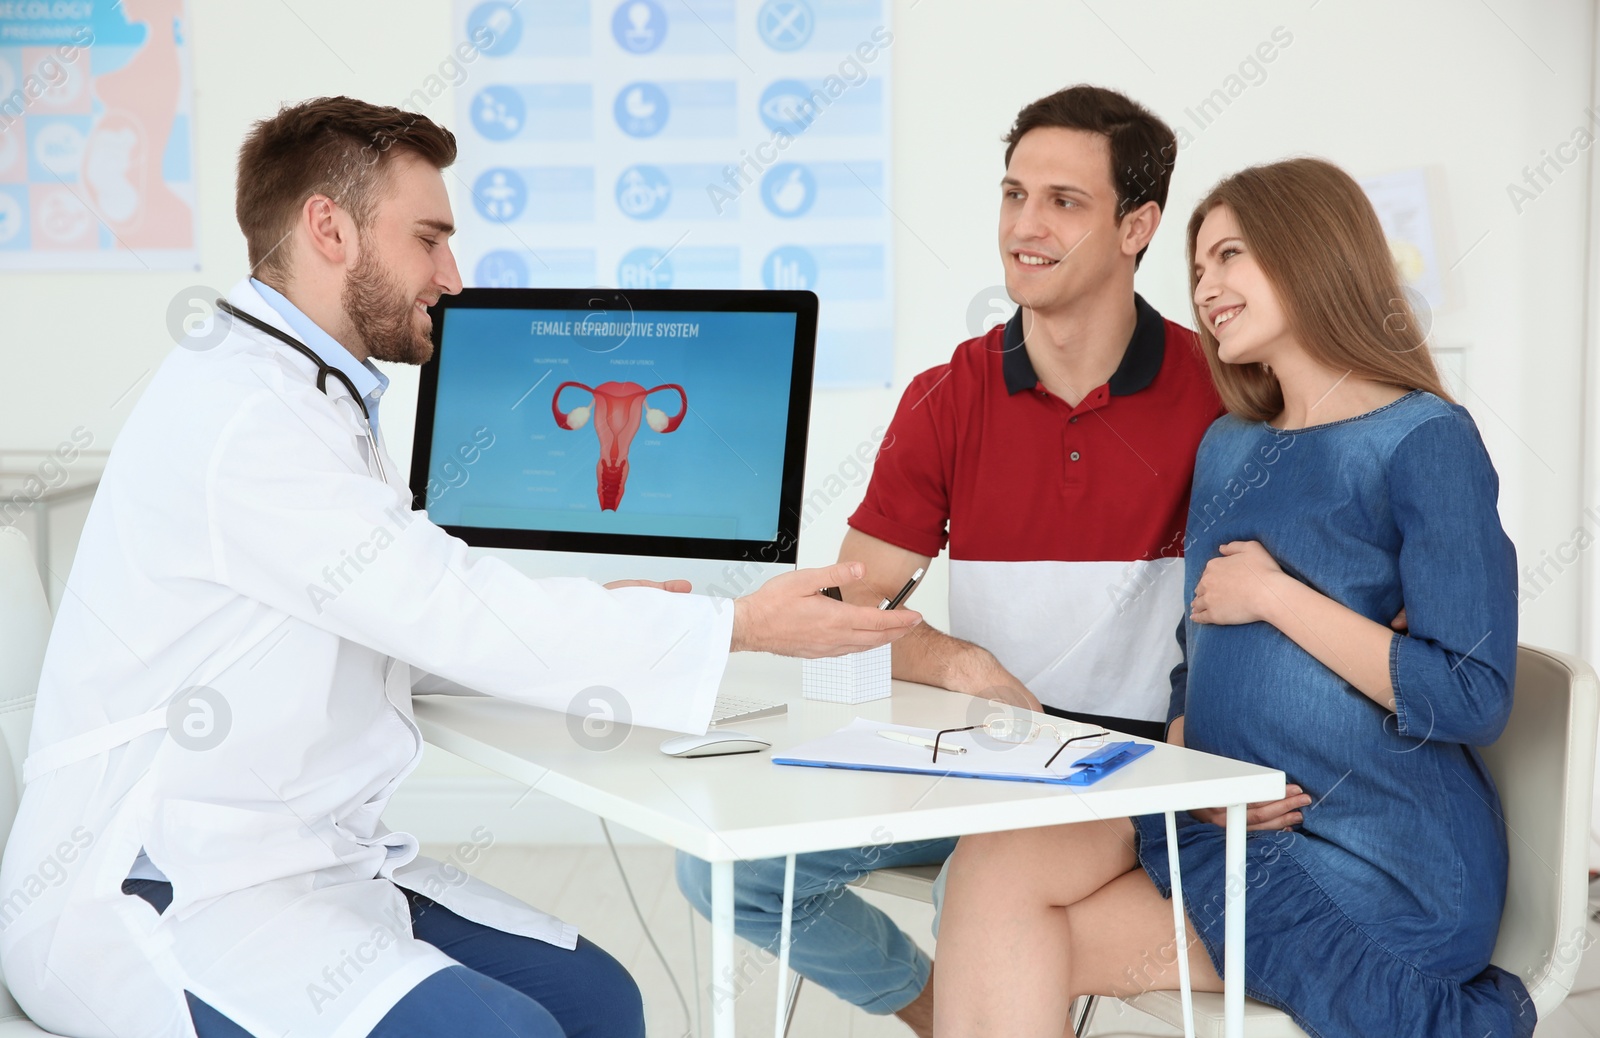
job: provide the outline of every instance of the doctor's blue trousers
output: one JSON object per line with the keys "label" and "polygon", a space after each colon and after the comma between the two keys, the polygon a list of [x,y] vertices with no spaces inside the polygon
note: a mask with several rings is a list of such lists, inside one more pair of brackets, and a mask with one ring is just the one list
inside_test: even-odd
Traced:
{"label": "doctor's blue trousers", "polygon": [[[645,1038],[642,999],[634,980],[609,954],[582,938],[571,952],[534,939],[501,932],[466,920],[433,901],[407,889],[415,937],[434,945],[460,963],[434,973],[414,988],[384,1016],[368,1038],[430,1038],[445,1034],[495,1035],[504,1038]],[[256,1038],[203,1001],[185,993],[198,1038]],[[144,898],[161,913],[171,902],[171,884],[152,880],[127,880],[122,891]]]}

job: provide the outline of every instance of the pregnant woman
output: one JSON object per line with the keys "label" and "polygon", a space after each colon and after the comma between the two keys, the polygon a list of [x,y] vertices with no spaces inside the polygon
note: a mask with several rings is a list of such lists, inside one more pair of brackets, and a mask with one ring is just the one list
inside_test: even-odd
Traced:
{"label": "pregnant woman", "polygon": [[[1196,208],[1187,233],[1199,336],[1227,411],[1199,447],[1187,537],[1185,660],[1174,672],[1169,741],[1285,771],[1294,796],[1250,812],[1246,986],[1250,996],[1283,1009],[1316,1038],[1531,1036],[1536,1013],[1519,978],[1489,964],[1506,895],[1507,845],[1495,787],[1476,749],[1497,739],[1511,710],[1517,628],[1514,553],[1496,515],[1497,477],[1469,413],[1449,399],[1403,298],[1378,220],[1355,181],[1329,163],[1303,158],[1245,170],[1221,182]],[[1074,996],[1178,988],[1164,818],[1158,815],[962,838],[951,860],[939,942],[935,1033],[1060,1038]],[[1186,954],[1196,990],[1222,991],[1224,840],[1219,811],[1179,815],[1178,844],[1191,943]],[[1403,631],[1389,625],[1404,607]]]}

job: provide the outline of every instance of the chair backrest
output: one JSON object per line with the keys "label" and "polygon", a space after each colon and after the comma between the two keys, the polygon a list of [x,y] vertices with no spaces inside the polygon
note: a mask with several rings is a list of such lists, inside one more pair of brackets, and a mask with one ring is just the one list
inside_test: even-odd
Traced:
{"label": "chair backrest", "polygon": [[51,622],[51,615],[28,540],[19,530],[0,526],[0,848],[9,832],[15,814],[20,786],[21,764],[26,755],[37,688]]}
{"label": "chair backrest", "polygon": [[1518,651],[1514,708],[1501,739],[1481,751],[1500,792],[1510,854],[1507,900],[1493,962],[1522,977],[1541,1017],[1559,1004],[1571,988],[1580,961],[1588,943],[1587,855],[1590,835],[1600,689],[1594,670],[1578,658],[1522,644]]}

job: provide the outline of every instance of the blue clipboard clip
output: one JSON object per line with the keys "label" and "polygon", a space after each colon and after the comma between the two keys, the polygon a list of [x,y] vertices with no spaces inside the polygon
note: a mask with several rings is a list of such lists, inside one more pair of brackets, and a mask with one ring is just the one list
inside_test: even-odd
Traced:
{"label": "blue clipboard clip", "polygon": [[1153,748],[1152,744],[1123,741],[1110,743],[1098,751],[1075,762],[1073,767],[1078,769],[1061,780],[1067,785],[1088,786],[1150,752]]}

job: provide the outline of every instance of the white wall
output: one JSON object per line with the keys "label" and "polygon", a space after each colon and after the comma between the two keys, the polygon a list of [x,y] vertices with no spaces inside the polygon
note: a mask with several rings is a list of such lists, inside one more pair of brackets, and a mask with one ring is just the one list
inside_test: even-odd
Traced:
{"label": "white wall", "polygon": [[[1593,9],[1588,0],[1496,0],[1492,5],[1446,0],[1301,0],[1066,4],[1027,0],[895,0],[893,14],[897,332],[895,389],[819,393],[814,412],[810,480],[834,471],[891,413],[900,387],[967,337],[967,309],[974,296],[1001,281],[995,227],[1003,134],[1020,105],[1070,82],[1087,81],[1125,90],[1195,136],[1180,156],[1165,226],[1146,259],[1139,288],[1159,309],[1189,324],[1181,233],[1191,205],[1215,179],[1244,165],[1294,154],[1324,155],[1359,176],[1427,167],[1450,304],[1435,315],[1435,342],[1465,351],[1463,401],[1476,417],[1502,476],[1501,515],[1525,562],[1569,544],[1580,523],[1588,151],[1518,215],[1506,188],[1588,118]],[[6,274],[0,284],[0,448],[52,448],[80,424],[94,431],[97,447],[111,444],[137,393],[129,394],[170,348],[167,306],[188,285],[228,288],[245,269],[244,248],[232,216],[233,153],[248,125],[284,101],[333,92],[398,104],[435,72],[450,47],[449,5],[441,0],[335,0],[287,5],[192,0],[202,269],[196,273]],[[1522,616],[1522,639],[1569,651],[1579,647],[1578,567],[1561,563]],[[1220,117],[1202,130],[1186,115],[1281,25],[1293,40]],[[802,544],[802,563],[830,562],[859,488],[818,514]],[[383,409],[387,438],[404,465],[416,378],[403,370]],[[942,622],[943,571],[938,569],[916,604]],[[454,104],[447,94],[427,114],[453,123]],[[484,70],[473,66],[464,89],[474,89]],[[742,55],[760,72],[761,54]]]}

